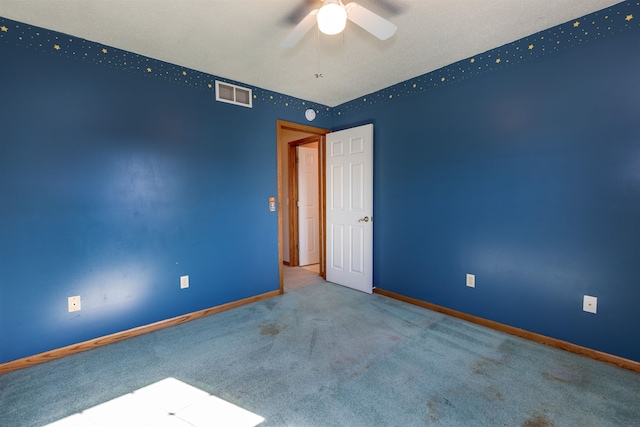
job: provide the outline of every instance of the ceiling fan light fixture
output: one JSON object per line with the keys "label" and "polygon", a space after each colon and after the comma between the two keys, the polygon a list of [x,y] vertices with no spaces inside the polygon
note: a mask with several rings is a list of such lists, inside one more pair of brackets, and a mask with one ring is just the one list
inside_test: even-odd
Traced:
{"label": "ceiling fan light fixture", "polygon": [[319,10],[317,14],[317,21],[319,29],[323,34],[332,35],[338,34],[343,31],[346,25],[347,17],[347,10],[338,2],[326,2]]}

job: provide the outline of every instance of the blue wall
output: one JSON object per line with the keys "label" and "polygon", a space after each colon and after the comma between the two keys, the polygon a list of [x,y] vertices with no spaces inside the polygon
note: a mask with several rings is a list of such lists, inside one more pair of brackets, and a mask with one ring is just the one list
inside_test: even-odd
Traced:
{"label": "blue wall", "polygon": [[[281,97],[253,88],[268,103],[256,98],[252,109],[216,102],[213,90],[168,81],[112,66],[74,59],[49,44],[49,52],[18,45],[22,39],[1,43],[0,102],[0,363],[278,289],[277,215],[268,210],[268,197],[277,195],[276,152],[276,119],[304,122],[302,108],[289,108],[299,100],[282,101]],[[82,311],[67,313],[67,297],[76,295],[82,297]],[[171,69],[171,65],[138,57],[152,69]],[[190,289],[179,290],[179,275],[190,275]],[[26,27],[8,21],[6,38]],[[324,112],[313,124],[330,127],[331,116]],[[66,41],[66,37],[52,32],[48,37]],[[47,31],[32,28],[30,33],[41,35]],[[86,41],[78,49],[88,50]]]}
{"label": "blue wall", "polygon": [[[629,8],[640,18],[638,3],[629,2],[567,25],[478,56],[331,109],[319,105],[315,126],[339,129],[370,122],[375,124],[374,225],[374,285],[388,290],[638,361],[640,352],[635,326],[640,323],[638,268],[640,264],[640,40],[637,20],[624,22]],[[0,18],[0,36],[0,363],[273,290],[278,289],[277,216],[267,210],[267,199],[277,193],[275,135],[277,118],[302,123],[307,102],[256,88],[253,110],[215,102],[207,84],[215,77]],[[582,312],[582,296],[598,296],[598,315]],[[67,313],[66,298],[81,294],[83,311]],[[465,287],[465,273],[476,273],[476,289]],[[191,288],[179,290],[179,275],[190,275]]]}
{"label": "blue wall", "polygon": [[[374,122],[374,286],[640,362],[640,342],[636,328],[640,323],[640,279],[640,52],[640,32],[636,30],[613,35],[579,46],[431,90],[374,108],[363,109],[352,104],[337,107],[338,115],[334,127],[340,129],[367,122]],[[384,100],[413,86],[403,84],[358,101]],[[598,296],[598,314],[582,312],[582,295]],[[476,289],[465,287],[465,273],[476,274]],[[501,49],[483,56],[495,58],[506,50]]]}

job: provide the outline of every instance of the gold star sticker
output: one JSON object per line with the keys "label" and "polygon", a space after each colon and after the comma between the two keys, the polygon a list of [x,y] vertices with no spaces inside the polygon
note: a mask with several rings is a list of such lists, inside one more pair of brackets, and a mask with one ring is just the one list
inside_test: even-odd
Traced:
{"label": "gold star sticker", "polygon": [[103,48],[102,51],[105,55],[107,52],[108,52],[106,48]]}
{"label": "gold star sticker", "polygon": [[185,76],[188,74],[186,73],[188,72],[184,71],[181,73]]}
{"label": "gold star sticker", "polygon": [[442,76],[441,81],[444,82],[445,80],[444,76],[443,78]]}
{"label": "gold star sticker", "polygon": [[208,84],[208,88],[212,88],[212,84]]}
{"label": "gold star sticker", "polygon": [[472,63],[475,63],[475,58],[473,58],[469,61]]}
{"label": "gold star sticker", "polygon": [[147,69],[147,72],[151,72],[152,70],[149,66]]}
{"label": "gold star sticker", "polygon": [[499,57],[497,60],[496,58],[496,62],[498,65],[501,61]]}
{"label": "gold star sticker", "polygon": [[579,20],[578,22],[577,20],[573,25],[573,27],[578,27],[580,24]]}
{"label": "gold star sticker", "polygon": [[[631,21],[633,19],[633,15],[631,14],[629,15],[627,15],[625,19],[627,21]],[[5,31],[4,29],[3,31]]]}
{"label": "gold star sticker", "polygon": [[528,49],[531,50],[535,47],[534,46],[532,43],[531,45],[529,45]]}
{"label": "gold star sticker", "polygon": [[3,32],[8,32],[8,28],[6,26],[2,26],[1,28],[0,26],[0,30]]}
{"label": "gold star sticker", "polygon": [[416,88],[417,85],[415,84],[413,84],[413,88]]}
{"label": "gold star sticker", "polygon": [[54,45],[54,49],[56,50],[60,50],[61,49],[59,45],[55,44],[57,45]]}

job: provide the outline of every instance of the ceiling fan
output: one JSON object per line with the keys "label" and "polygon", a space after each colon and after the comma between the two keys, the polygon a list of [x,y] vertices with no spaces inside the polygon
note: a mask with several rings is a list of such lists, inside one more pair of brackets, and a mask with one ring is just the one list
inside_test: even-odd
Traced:
{"label": "ceiling fan", "polygon": [[323,5],[319,9],[315,9],[308,13],[282,41],[279,46],[282,48],[290,48],[296,45],[313,26],[317,23],[320,31],[329,35],[337,34],[343,31],[346,25],[347,20],[351,21],[381,40],[385,40],[394,35],[398,27],[387,20],[354,2],[343,4],[341,0],[323,0]]}

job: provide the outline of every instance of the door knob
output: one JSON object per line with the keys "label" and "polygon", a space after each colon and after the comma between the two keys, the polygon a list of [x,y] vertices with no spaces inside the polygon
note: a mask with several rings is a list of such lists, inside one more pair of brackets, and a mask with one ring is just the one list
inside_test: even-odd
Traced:
{"label": "door knob", "polygon": [[360,222],[369,222],[369,217],[367,216],[363,217],[365,218],[361,218],[357,221]]}

